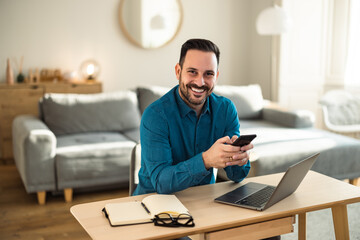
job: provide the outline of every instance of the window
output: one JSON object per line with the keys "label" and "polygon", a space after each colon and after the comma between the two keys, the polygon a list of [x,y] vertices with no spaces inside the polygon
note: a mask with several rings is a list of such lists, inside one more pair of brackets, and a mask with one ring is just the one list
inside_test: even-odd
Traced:
{"label": "window", "polygon": [[360,0],[350,0],[350,6],[349,10],[350,14],[349,19],[349,35],[348,50],[346,67],[345,72],[345,85],[358,86],[360,87],[360,29],[359,25],[360,21]]}

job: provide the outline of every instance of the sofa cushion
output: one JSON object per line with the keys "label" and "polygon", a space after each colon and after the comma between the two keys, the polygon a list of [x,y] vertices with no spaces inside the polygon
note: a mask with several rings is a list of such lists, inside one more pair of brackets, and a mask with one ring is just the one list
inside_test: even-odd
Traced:
{"label": "sofa cushion", "polygon": [[223,96],[230,99],[235,105],[238,113],[239,119],[253,119],[260,118],[261,114],[264,104],[264,102],[260,86],[258,85],[239,86],[223,85],[219,85],[215,87],[214,92],[215,94]]}
{"label": "sofa cushion", "polygon": [[134,128],[136,129],[131,129],[124,131],[121,132],[122,134],[130,140],[134,141],[135,142],[140,142],[140,128]]}
{"label": "sofa cushion", "polygon": [[304,128],[298,129],[292,128],[288,128],[262,120],[243,120],[240,124],[240,134],[251,134],[256,133],[258,137],[253,140],[254,148],[250,151],[254,154],[251,160],[251,169],[249,175],[254,176],[283,172],[290,166],[310,155],[320,152],[320,155],[311,170],[313,170],[338,179],[355,178],[359,177],[360,169],[358,158],[360,154],[360,141],[355,139],[314,128]]}
{"label": "sofa cushion", "polygon": [[148,105],[155,101],[167,93],[171,88],[158,86],[151,86],[147,87],[138,87],[136,90],[138,98],[140,111],[142,115]]}
{"label": "sofa cushion", "polygon": [[57,136],[60,135],[85,132],[108,131],[122,131],[139,127],[140,123],[140,114],[138,108],[138,101],[135,93],[131,91],[118,91],[120,92],[92,94],[45,94],[40,103],[42,115],[42,117],[45,123]]}
{"label": "sofa cushion", "polygon": [[114,184],[119,184],[123,182],[128,182],[129,176],[129,169],[131,153],[135,143],[123,135],[115,132],[100,132],[98,133],[86,133],[65,135],[58,137],[55,161],[55,165],[57,180],[57,185],[58,189],[88,187],[93,187]]}

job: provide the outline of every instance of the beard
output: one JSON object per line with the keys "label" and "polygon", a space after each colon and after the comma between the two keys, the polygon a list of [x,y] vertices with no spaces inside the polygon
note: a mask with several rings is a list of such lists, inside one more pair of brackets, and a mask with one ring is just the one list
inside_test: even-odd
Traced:
{"label": "beard", "polygon": [[[200,87],[195,84],[189,83],[190,84],[185,84],[183,83],[181,74],[180,72],[179,83],[179,88],[183,99],[191,108],[191,105],[196,106],[204,104],[206,100],[211,94],[213,90],[213,86],[211,89],[209,86],[205,85]],[[206,93],[204,97],[202,96],[197,97],[196,94],[194,97],[191,88],[202,89],[206,92],[204,93]]]}

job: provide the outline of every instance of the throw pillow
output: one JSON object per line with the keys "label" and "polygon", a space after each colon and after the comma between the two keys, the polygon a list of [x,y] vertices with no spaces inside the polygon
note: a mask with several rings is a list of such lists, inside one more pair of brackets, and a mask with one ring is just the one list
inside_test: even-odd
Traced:
{"label": "throw pillow", "polygon": [[260,118],[262,109],[263,109],[264,103],[261,89],[259,85],[236,86],[228,85],[219,85],[215,87],[214,92],[215,94],[223,96],[230,99],[235,105],[238,113],[239,119],[253,119]]}
{"label": "throw pillow", "polygon": [[55,135],[60,135],[87,132],[106,131],[123,131],[129,129],[138,128],[140,125],[140,116],[136,94],[131,91],[120,91],[120,92],[93,94],[46,94],[42,99],[40,103],[41,111],[44,122]]}

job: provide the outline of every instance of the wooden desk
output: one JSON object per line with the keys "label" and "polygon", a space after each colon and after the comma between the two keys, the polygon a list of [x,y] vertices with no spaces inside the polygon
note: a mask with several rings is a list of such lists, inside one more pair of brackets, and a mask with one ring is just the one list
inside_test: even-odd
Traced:
{"label": "wooden desk", "polygon": [[349,234],[346,205],[351,203],[360,202],[360,188],[315,172],[310,171],[305,178],[295,193],[264,211],[260,212],[218,203],[214,203],[214,198],[236,188],[242,184],[251,181],[273,185],[277,185],[283,174],[283,173],[251,178],[246,179],[241,183],[236,184],[231,182],[226,182],[203,186],[195,187],[176,193],[176,195],[189,210],[194,218],[196,226],[192,228],[169,228],[157,227],[152,224],[147,224],[118,227],[111,227],[106,218],[102,215],[101,210],[106,203],[113,202],[121,202],[135,200],[140,200],[146,195],[108,200],[76,205],[69,210],[93,239],[117,239],[121,238],[130,239],[168,239],[198,234],[204,239],[213,239],[214,234],[229,233],[234,229],[241,229],[240,226],[255,226],[259,223],[286,218],[294,215],[299,214],[299,239],[305,239],[306,235],[306,212],[328,208],[332,209],[336,238],[343,240],[349,239]]}

